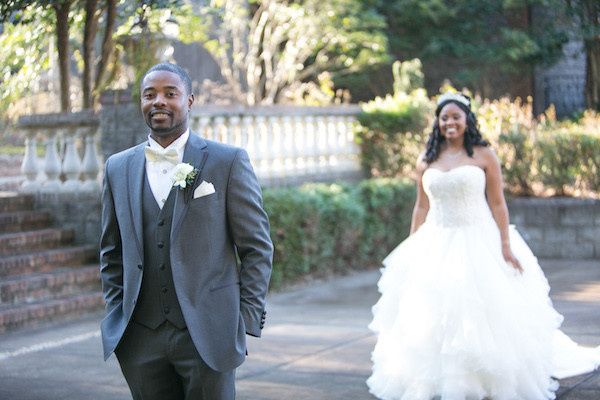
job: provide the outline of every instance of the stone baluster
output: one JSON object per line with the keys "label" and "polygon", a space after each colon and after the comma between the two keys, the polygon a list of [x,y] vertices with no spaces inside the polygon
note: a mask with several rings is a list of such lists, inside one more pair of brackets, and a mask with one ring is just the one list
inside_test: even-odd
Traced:
{"label": "stone baluster", "polygon": [[271,178],[277,177],[281,176],[282,170],[281,159],[280,132],[278,122],[279,122],[278,117],[272,115],[267,117],[266,122],[266,149],[268,149],[267,157],[269,174]]}
{"label": "stone baluster", "polygon": [[295,173],[300,176],[306,172],[307,164],[307,158],[305,152],[306,135],[306,131],[303,119],[301,115],[296,115],[293,117],[294,123],[293,136],[294,152],[294,156],[296,160],[295,165]]}
{"label": "stone baluster", "polygon": [[97,133],[99,128],[92,127],[85,130],[85,152],[82,164],[81,170],[84,180],[82,187],[82,190],[89,192],[100,191],[101,187],[98,181],[98,175],[100,170],[96,142]]}
{"label": "stone baluster", "polygon": [[307,172],[311,175],[315,175],[318,171],[318,147],[317,128],[315,122],[315,117],[311,115],[305,116],[306,143],[305,141],[306,148],[305,153],[308,156],[306,157],[307,163]]}
{"label": "stone baluster", "polygon": [[255,127],[253,126],[254,118],[250,115],[244,115],[241,120],[240,131],[242,138],[242,145],[248,153],[251,160],[255,161],[256,148]]}
{"label": "stone baluster", "polygon": [[26,192],[33,192],[37,190],[38,186],[37,177],[38,177],[39,169],[37,159],[37,130],[33,129],[27,129],[26,131],[25,152],[21,167],[21,171],[25,177],[25,181],[21,184],[21,189]]}
{"label": "stone baluster", "polygon": [[347,152],[347,140],[345,132],[342,125],[340,123],[340,116],[336,115],[334,116],[330,116],[330,128],[333,132],[335,149],[336,163],[337,168],[344,168],[345,157]]}
{"label": "stone baluster", "polygon": [[208,139],[212,139],[210,126],[211,124],[211,118],[208,116],[203,116],[205,115],[198,117],[198,121],[197,132],[201,137]]}
{"label": "stone baluster", "polygon": [[326,123],[327,128],[328,158],[328,165],[335,168],[339,166],[343,148],[343,145],[340,141],[340,137],[337,130],[335,116],[332,115],[328,116],[324,116]]}
{"label": "stone baluster", "polygon": [[296,168],[297,160],[294,138],[294,126],[292,122],[292,118],[288,115],[280,117],[280,136],[282,152],[282,159],[284,174],[286,176],[295,172]]}
{"label": "stone baluster", "polygon": [[41,191],[48,192],[59,192],[61,188],[61,181],[59,180],[61,171],[61,165],[57,147],[57,132],[52,129],[47,129],[46,132],[45,155],[44,162],[44,168],[45,180]]}
{"label": "stone baluster", "polygon": [[64,155],[62,162],[62,172],[65,178],[60,191],[67,192],[76,192],[80,189],[81,183],[79,179],[81,170],[81,161],[75,145],[75,139],[78,129],[75,127],[68,127],[63,129]]}
{"label": "stone baluster", "polygon": [[320,115],[316,117],[318,145],[317,146],[318,152],[318,156],[317,158],[320,171],[326,171],[329,164],[330,159],[328,149],[329,151],[328,135],[327,122],[325,116]]}
{"label": "stone baluster", "polygon": [[239,116],[233,115],[228,118],[227,128],[227,136],[226,143],[239,147],[245,147],[242,143],[241,126],[241,120]]}
{"label": "stone baluster", "polygon": [[227,128],[225,124],[225,118],[222,114],[213,118],[213,140],[218,141],[222,143],[227,143]]}
{"label": "stone baluster", "polygon": [[268,161],[264,155],[267,154],[267,146],[265,142],[266,128],[265,117],[261,115],[257,115],[255,118],[254,131],[254,156],[256,161],[256,165],[257,171],[258,176],[266,180],[270,179],[269,178],[269,174]]}

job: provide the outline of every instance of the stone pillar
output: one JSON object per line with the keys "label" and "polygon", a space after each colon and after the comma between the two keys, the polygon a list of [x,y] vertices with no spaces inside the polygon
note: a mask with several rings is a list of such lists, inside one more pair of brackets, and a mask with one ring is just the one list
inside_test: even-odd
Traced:
{"label": "stone pillar", "polygon": [[111,155],[118,152],[133,146],[146,140],[149,130],[144,121],[140,108],[139,100],[136,100],[132,95],[130,89],[120,90],[103,92],[100,98],[100,102],[102,107],[100,113],[100,123],[101,129],[100,136],[102,164]]}

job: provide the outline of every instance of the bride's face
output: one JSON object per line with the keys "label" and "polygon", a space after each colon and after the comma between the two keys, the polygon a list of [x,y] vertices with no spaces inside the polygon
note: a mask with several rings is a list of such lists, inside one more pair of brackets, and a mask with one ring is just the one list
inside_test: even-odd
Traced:
{"label": "bride's face", "polygon": [[439,125],[441,133],[447,140],[462,139],[466,128],[466,113],[457,105],[453,103],[449,103],[443,107],[439,115]]}

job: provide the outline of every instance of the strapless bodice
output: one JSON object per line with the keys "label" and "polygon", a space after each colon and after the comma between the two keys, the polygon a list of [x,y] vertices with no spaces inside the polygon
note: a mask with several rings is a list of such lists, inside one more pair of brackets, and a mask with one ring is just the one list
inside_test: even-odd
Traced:
{"label": "strapless bodice", "polygon": [[486,179],[484,170],[474,165],[463,165],[447,171],[431,168],[427,169],[422,176],[423,187],[428,197],[430,206],[426,222],[448,227],[470,225],[490,222],[491,213],[485,197],[485,185]]}

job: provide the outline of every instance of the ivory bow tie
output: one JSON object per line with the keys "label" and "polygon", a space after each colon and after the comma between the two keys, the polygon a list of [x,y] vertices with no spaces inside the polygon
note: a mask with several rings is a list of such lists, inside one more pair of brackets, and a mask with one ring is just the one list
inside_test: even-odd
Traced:
{"label": "ivory bow tie", "polygon": [[169,162],[176,165],[179,161],[179,157],[176,149],[172,148],[165,151],[159,149],[155,149],[149,146],[144,148],[145,155],[147,162],[155,162],[164,161]]}

